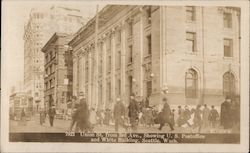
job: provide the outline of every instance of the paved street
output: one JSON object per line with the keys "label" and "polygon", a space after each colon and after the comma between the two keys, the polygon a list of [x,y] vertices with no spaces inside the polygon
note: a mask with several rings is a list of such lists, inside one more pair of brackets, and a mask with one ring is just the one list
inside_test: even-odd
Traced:
{"label": "paved street", "polygon": [[[35,114],[29,122],[28,120],[26,125],[21,125],[19,121],[15,121],[11,120],[10,123],[10,132],[37,132],[46,133],[44,132],[51,133],[64,132],[68,130],[70,124],[70,120],[55,119],[54,122],[54,126],[50,127],[48,118],[46,118],[45,123],[44,125],[40,125],[39,116],[37,113],[36,116]],[[170,131],[170,127],[166,126],[160,131],[157,129],[159,125],[155,125],[154,127],[147,127],[139,126],[137,132],[145,133],[146,132],[152,133],[163,132],[172,133],[170,132],[179,133],[189,133],[196,132],[198,131],[191,128],[177,127],[176,126],[174,131]],[[108,126],[106,125],[98,125],[94,127],[94,132],[100,133],[111,132],[115,132],[113,124]],[[216,133],[223,133],[227,132],[222,129],[216,129],[216,130],[212,132]],[[126,130],[120,127],[119,132],[134,132],[130,129]],[[210,130],[206,130],[202,129],[200,133],[210,133]]]}

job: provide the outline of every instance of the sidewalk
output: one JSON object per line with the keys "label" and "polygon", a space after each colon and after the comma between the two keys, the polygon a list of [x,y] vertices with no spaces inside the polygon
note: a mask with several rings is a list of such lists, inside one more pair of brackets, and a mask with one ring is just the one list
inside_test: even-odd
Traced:
{"label": "sidewalk", "polygon": [[[46,119],[44,124],[40,125],[39,113],[33,116],[33,117],[29,122],[28,120],[26,125],[22,125],[18,124],[18,121],[16,121],[10,120],[10,132],[15,132],[19,133],[26,132],[50,133],[63,133],[68,130],[71,121],[69,120],[55,119],[54,122],[54,126],[50,128],[48,116]],[[177,127],[176,126],[174,131],[170,131],[170,128],[167,126],[163,127],[162,131],[157,130],[159,125],[156,125],[152,127],[147,127],[139,126],[137,130],[137,132],[142,133],[195,133],[198,131],[191,128]],[[94,132],[99,133],[110,133],[115,132],[113,125],[106,126],[108,125],[98,125],[94,127]],[[226,133],[228,132],[222,129],[216,129],[215,133]],[[125,132],[134,132],[129,129],[128,131],[124,131],[126,130],[120,127],[119,132],[123,133]],[[211,133],[207,129],[206,132],[203,128],[200,133]]]}

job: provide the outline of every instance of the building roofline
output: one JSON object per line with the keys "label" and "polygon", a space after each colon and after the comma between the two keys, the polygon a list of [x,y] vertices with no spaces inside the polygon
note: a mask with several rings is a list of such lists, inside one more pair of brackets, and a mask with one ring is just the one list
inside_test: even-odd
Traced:
{"label": "building roofline", "polygon": [[41,50],[44,54],[46,50],[51,43],[59,38],[59,37],[72,36],[72,35],[64,33],[57,33],[57,32],[53,34],[51,38],[50,36],[50,38],[42,48]]}
{"label": "building roofline", "polygon": [[[68,44],[72,44],[76,39],[78,35],[82,35],[80,34],[82,33],[89,28],[90,28],[90,26],[94,21],[95,23],[95,21],[97,14],[94,14],[96,15],[92,18],[83,26],[77,31],[75,36],[70,40]],[[107,5],[101,9],[98,13],[99,14],[101,14],[109,10],[109,8],[110,8],[114,5]]]}

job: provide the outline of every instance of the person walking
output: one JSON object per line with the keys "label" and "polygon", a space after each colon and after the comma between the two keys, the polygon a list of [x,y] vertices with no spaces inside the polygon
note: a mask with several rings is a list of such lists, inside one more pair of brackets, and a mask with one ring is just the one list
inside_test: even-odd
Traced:
{"label": "person walking", "polygon": [[79,104],[77,100],[77,97],[75,96],[72,97],[71,112],[71,121],[69,129],[69,131],[72,131],[73,127],[76,125],[77,119],[77,110],[79,106]]}
{"label": "person walking", "polygon": [[221,125],[222,125],[224,129],[228,129],[231,128],[231,121],[232,123],[231,118],[232,118],[231,113],[231,98],[230,100],[229,96],[226,96],[225,100],[221,105]]}
{"label": "person walking", "polygon": [[208,117],[209,119],[210,109],[206,106],[208,105],[204,104],[204,107],[202,111],[202,124],[205,129],[207,129],[209,125],[209,121]]}
{"label": "person walking", "polygon": [[240,98],[241,97],[237,96],[232,100],[231,112],[232,120],[232,128],[234,131],[235,132],[239,132],[240,128]]}
{"label": "person walking", "polygon": [[184,123],[185,125],[184,116],[184,110],[179,104],[178,109],[178,115],[177,120],[177,124],[180,128]]}
{"label": "person walking", "polygon": [[171,116],[170,120],[172,125],[174,126],[175,124],[175,109],[172,109],[171,112]]}
{"label": "person walking", "polygon": [[48,116],[49,114],[49,118],[50,126],[53,127],[54,122],[54,118],[56,114],[55,106],[53,103],[52,105],[49,109]]}
{"label": "person walking", "polygon": [[191,113],[192,115],[191,111],[190,111],[188,106],[186,104],[183,114],[183,118],[184,124],[187,124],[189,128],[190,126],[191,128],[191,123],[190,125],[189,121],[191,118]]}
{"label": "person walking", "polygon": [[131,94],[130,99],[130,103],[128,107],[129,111],[129,112],[128,116],[129,115],[131,127],[133,131],[136,131],[137,129],[138,115],[139,111],[139,107],[135,99],[135,95],[133,94]]}
{"label": "person walking", "polygon": [[95,109],[93,108],[91,108],[90,113],[90,122],[92,126],[96,126],[95,125],[97,122],[96,118],[97,118]]}
{"label": "person walking", "polygon": [[193,126],[194,130],[196,128],[198,128],[198,132],[200,132],[201,128],[201,123],[202,125],[201,121],[202,117],[201,118],[202,112],[200,109],[201,105],[197,105],[196,109],[194,111],[194,115],[193,122],[194,122]]}
{"label": "person walking", "polygon": [[112,114],[110,110],[111,109],[106,108],[105,112],[104,113],[104,121],[103,119],[104,125],[109,125],[110,123],[111,118]]}
{"label": "person walking", "polygon": [[86,99],[84,95],[85,94],[81,92],[79,98],[80,98],[79,105],[79,106],[76,113],[77,123],[77,130],[75,131],[79,132],[79,130],[82,132],[88,132],[86,131],[91,130],[91,128],[89,120],[89,112],[87,103]]}
{"label": "person walking", "polygon": [[169,104],[167,102],[167,98],[163,98],[162,103],[163,101],[163,108],[160,114],[159,119],[160,127],[157,129],[162,130],[162,127],[166,124],[164,123],[169,123],[167,124],[171,127],[170,128],[172,132],[174,130],[173,125],[171,121],[171,110]]}
{"label": "person walking", "polygon": [[46,113],[44,108],[41,108],[40,111],[39,115],[40,113],[40,125],[43,125],[45,122]]}
{"label": "person walking", "polygon": [[209,116],[210,126],[213,128],[217,127],[216,126],[217,121],[219,117],[219,113],[218,112],[214,107],[214,105],[211,106],[211,112],[210,110]]}
{"label": "person walking", "polygon": [[118,132],[119,126],[120,125],[124,127],[126,129],[128,128],[126,128],[124,123],[125,115],[125,107],[123,103],[122,103],[120,98],[117,98],[116,102],[117,101],[114,107],[113,115],[115,120],[115,131]]}
{"label": "person walking", "polygon": [[20,116],[20,123],[19,124],[23,126],[26,126],[27,122],[26,121],[26,114],[24,108],[22,108]]}
{"label": "person walking", "polygon": [[148,108],[149,106],[149,97],[146,97],[145,103],[145,107]]}

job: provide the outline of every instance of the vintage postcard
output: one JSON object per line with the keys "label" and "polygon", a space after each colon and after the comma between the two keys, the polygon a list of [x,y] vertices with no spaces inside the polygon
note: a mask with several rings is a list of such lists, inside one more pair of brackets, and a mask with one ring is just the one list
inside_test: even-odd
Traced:
{"label": "vintage postcard", "polygon": [[244,0],[234,1],[62,1],[27,1],[3,0],[2,5],[2,33],[1,86],[1,151],[8,152],[148,152],[248,152],[249,123],[249,2]]}

